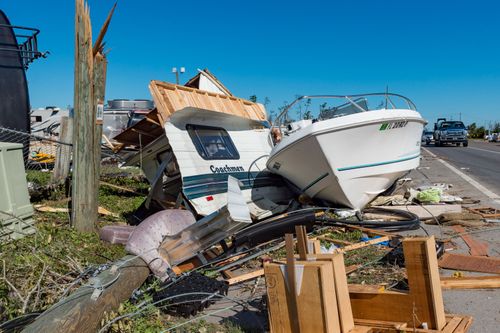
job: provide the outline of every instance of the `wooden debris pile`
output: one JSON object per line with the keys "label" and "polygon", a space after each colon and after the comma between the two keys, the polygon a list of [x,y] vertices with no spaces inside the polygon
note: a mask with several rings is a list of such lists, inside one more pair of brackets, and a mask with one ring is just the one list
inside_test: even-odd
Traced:
{"label": "wooden debris pile", "polygon": [[415,332],[465,332],[470,326],[473,318],[466,316],[445,316],[438,268],[434,237],[406,238],[403,243],[409,287],[409,292],[402,292],[381,290],[378,286],[347,284],[344,262],[342,252],[331,254],[319,254],[309,250],[308,241],[303,230],[299,228],[297,234],[298,257],[294,256],[293,235],[286,235],[287,258],[286,263],[268,263],[264,266],[269,304],[269,313],[271,332]]}

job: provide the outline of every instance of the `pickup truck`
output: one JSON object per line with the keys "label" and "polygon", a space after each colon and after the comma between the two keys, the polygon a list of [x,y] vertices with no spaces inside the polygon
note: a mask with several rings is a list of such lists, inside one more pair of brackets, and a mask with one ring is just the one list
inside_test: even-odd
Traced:
{"label": "pickup truck", "polygon": [[435,125],[434,138],[436,146],[442,146],[447,143],[456,144],[454,145],[458,146],[462,143],[463,147],[468,147],[468,134],[463,122],[459,121],[439,121]]}

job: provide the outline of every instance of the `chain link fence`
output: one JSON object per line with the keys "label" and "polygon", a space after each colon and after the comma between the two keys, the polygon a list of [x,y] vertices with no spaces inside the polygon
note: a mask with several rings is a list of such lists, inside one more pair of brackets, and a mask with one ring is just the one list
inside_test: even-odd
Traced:
{"label": "chain link fence", "polygon": [[41,132],[37,135],[3,127],[0,127],[0,142],[7,142],[20,143],[24,145],[23,155],[26,171],[34,170],[35,171],[49,171],[53,169],[58,151],[61,145],[71,147],[73,144],[60,141],[58,133],[52,131],[50,132]]}

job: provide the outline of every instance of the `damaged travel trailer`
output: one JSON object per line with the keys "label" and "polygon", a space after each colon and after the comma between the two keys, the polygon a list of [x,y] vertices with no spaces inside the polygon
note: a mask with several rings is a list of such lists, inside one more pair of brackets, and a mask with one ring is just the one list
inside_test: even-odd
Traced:
{"label": "damaged travel trailer", "polygon": [[[217,87],[217,93],[158,81],[151,81],[150,88],[156,107],[145,119],[115,137],[117,142],[136,145],[140,151],[127,159],[126,166],[138,165],[142,167],[152,187],[145,204],[148,209],[154,201],[162,209],[183,206],[199,216],[206,216],[223,207],[227,201],[227,181],[229,175],[242,182],[242,194],[250,204],[251,215],[255,219],[265,218],[286,208],[275,203],[287,203],[291,196],[283,179],[279,175],[274,175],[266,170],[266,162],[272,147],[269,137],[269,125],[263,105],[222,93],[229,90]],[[199,80],[205,80],[208,76],[200,73]]]}

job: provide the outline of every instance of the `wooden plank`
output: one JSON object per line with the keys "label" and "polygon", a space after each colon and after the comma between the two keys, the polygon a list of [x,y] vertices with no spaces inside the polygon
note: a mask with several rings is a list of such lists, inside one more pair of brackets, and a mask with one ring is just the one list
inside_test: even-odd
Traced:
{"label": "wooden plank", "polygon": [[[390,322],[375,320],[377,321],[367,322],[367,324],[372,324],[372,326],[365,325],[361,326],[364,321],[360,321],[360,324],[356,324],[355,328],[356,329],[359,327],[365,327],[371,329],[370,333],[446,333],[464,333],[469,329],[472,322],[472,318],[468,316],[454,316],[449,318],[447,323],[444,329],[442,330],[427,329],[408,327],[409,326],[396,328],[397,322]],[[356,318],[356,323],[359,321]],[[354,329],[351,333],[356,331]]]}
{"label": "wooden plank", "polygon": [[371,327],[361,326],[356,326],[349,332],[352,333],[372,333],[372,329]]}
{"label": "wooden plank", "polygon": [[336,239],[329,237],[321,235],[323,236],[317,236],[318,239],[330,242],[334,244],[342,245],[343,246],[348,245],[352,245],[353,243],[348,241]]}
{"label": "wooden plank", "polygon": [[374,320],[359,319],[355,319],[355,321],[354,321],[356,325],[364,326],[374,328],[389,328],[400,329],[408,327],[406,322],[393,322]]}
{"label": "wooden plank", "polygon": [[403,240],[403,248],[405,260],[405,264],[411,296],[415,307],[415,313],[418,319],[422,322],[427,322],[429,328],[434,329],[441,330],[446,323],[440,280],[434,236],[426,238],[411,238]]}
{"label": "wooden plank", "polygon": [[334,281],[340,325],[340,333],[349,333],[354,327],[354,320],[351,305],[344,261],[344,257],[342,253],[337,253],[335,254],[320,254],[310,255],[309,258],[320,261],[326,261],[332,264],[333,277]]}
{"label": "wooden plank", "polygon": [[298,307],[296,298],[297,294],[295,276],[296,278],[295,268],[294,247],[293,234],[285,234],[286,258],[286,280],[288,287],[288,294],[287,298],[290,303],[290,311],[291,327],[292,333],[300,333],[300,325],[298,313]]}
{"label": "wooden plank", "polygon": [[362,265],[350,265],[345,268],[346,272],[346,275],[348,275],[353,272],[359,269]]}
{"label": "wooden plank", "polygon": [[473,277],[465,277],[461,278],[447,277],[441,277],[441,287],[444,289],[473,289],[496,288],[500,288],[500,276],[475,276]]}
{"label": "wooden plank", "polygon": [[349,292],[354,293],[368,293],[370,294],[375,293],[396,294],[403,294],[408,295],[408,293],[404,293],[397,291],[387,291],[383,285],[377,285],[357,284],[348,284],[348,288]]}
{"label": "wooden plank", "polygon": [[441,268],[460,270],[480,272],[487,273],[496,274],[500,274],[500,259],[493,257],[484,257],[465,255],[457,254],[445,253],[441,258],[438,263]]}
{"label": "wooden plank", "polygon": [[423,207],[418,205],[396,206],[378,206],[378,208],[409,211],[417,215],[421,219],[430,219],[438,216],[444,213],[458,213],[462,212],[462,206],[458,204],[445,204],[443,205],[424,205]]}
{"label": "wooden plank", "polygon": [[291,332],[292,328],[286,288],[286,283],[279,265],[270,263],[265,263],[264,266],[268,304],[268,311],[270,331],[273,333],[286,333]]}
{"label": "wooden plank", "polygon": [[225,280],[225,282],[231,285],[239,283],[253,279],[261,276],[264,275],[264,269],[259,269],[252,272],[247,273],[232,277]]}
{"label": "wooden plank", "polygon": [[[340,332],[340,322],[333,268],[332,263],[325,261],[318,261],[314,262],[306,261],[297,261],[297,265],[302,265],[304,269],[301,286],[300,293],[297,297],[298,311],[300,318],[300,332],[329,332],[333,333]],[[306,270],[313,271],[315,274],[306,274]]]}
{"label": "wooden plank", "polygon": [[[389,291],[377,292],[372,292],[366,291],[358,292],[349,290],[353,316],[356,319],[364,319],[375,320],[392,321],[412,323],[413,321],[413,310],[412,299],[410,295],[406,293]],[[352,289],[350,285],[348,289]]]}
{"label": "wooden plank", "polygon": [[401,238],[402,236],[395,233],[391,233],[364,227],[349,225],[347,225],[343,227],[347,229],[357,230],[361,231],[365,233],[370,237],[375,236],[386,236],[390,238],[390,239],[397,238]]}
{"label": "wooden plank", "polygon": [[321,252],[321,245],[320,241],[316,239],[317,240],[309,240],[308,243],[308,248],[312,249],[312,251],[309,251],[313,254],[320,254]]}
{"label": "wooden plank", "polygon": [[455,232],[459,233],[461,238],[462,238],[469,248],[470,250],[470,254],[474,256],[488,256],[488,244],[484,242],[481,242],[477,240],[470,235],[466,233],[465,235],[466,231],[462,226],[458,225],[455,225],[451,227]]}
{"label": "wooden plank", "polygon": [[341,248],[338,248],[334,251],[339,252],[345,252],[354,250],[362,248],[390,240],[388,236],[381,236],[381,237],[373,239],[363,242],[361,242],[345,246]]}
{"label": "wooden plank", "polygon": [[461,323],[462,319],[461,317],[453,317],[452,319],[448,321],[445,327],[443,328],[442,333],[453,333],[459,324]]}
{"label": "wooden plank", "polygon": [[472,317],[468,316],[464,316],[462,319],[462,320],[455,330],[454,333],[463,333],[467,332],[471,325],[473,320]]}
{"label": "wooden plank", "polygon": [[297,247],[300,260],[306,260],[308,251],[307,242],[307,236],[305,226],[296,225],[295,228],[297,239]]}

